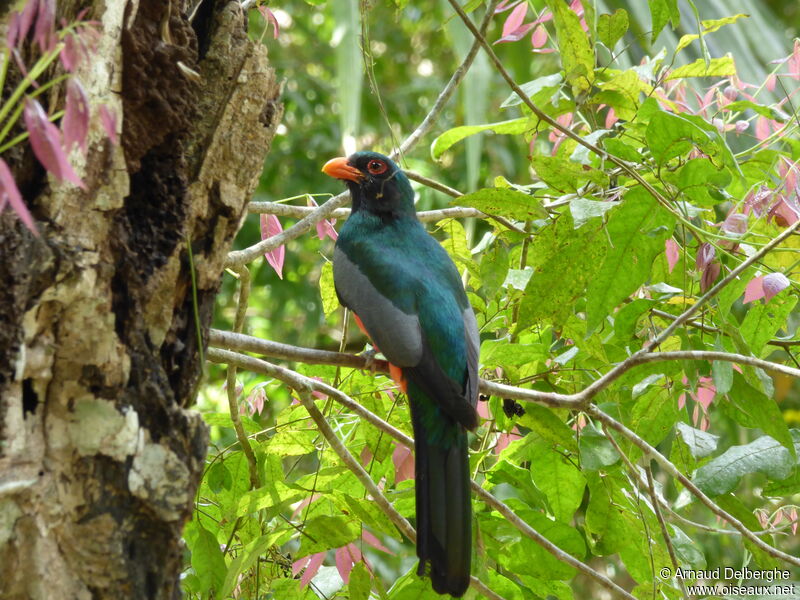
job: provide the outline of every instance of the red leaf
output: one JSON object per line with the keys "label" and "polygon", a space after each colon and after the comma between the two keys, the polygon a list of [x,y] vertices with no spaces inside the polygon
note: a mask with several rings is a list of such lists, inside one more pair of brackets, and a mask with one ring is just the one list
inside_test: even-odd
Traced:
{"label": "red leaf", "polygon": [[34,153],[43,166],[60,181],[67,180],[84,189],[87,188],[71,167],[63,148],[60,131],[54,124],[49,121],[46,114],[41,106],[36,100],[27,99],[24,110],[24,119]]}
{"label": "red leaf", "polygon": [[763,278],[762,285],[763,288],[765,301],[768,302],[781,291],[790,285],[789,280],[781,273],[775,272],[767,275]]}
{"label": "red leaf", "polygon": [[39,234],[31,215],[24,203],[13,176],[7,164],[0,157],[0,212],[1,214],[6,204],[10,204],[12,209],[34,235],[38,236]]}
{"label": "red leaf", "polygon": [[395,484],[405,480],[414,478],[415,468],[414,459],[410,449],[404,446],[398,444],[395,449],[392,456],[392,460],[395,467]]}
{"label": "red leaf", "polygon": [[665,241],[665,248],[666,256],[668,264],[668,270],[670,274],[672,272],[679,259],[679,247],[677,243],[674,239],[670,238]]}
{"label": "red leaf", "polygon": [[720,273],[721,267],[719,262],[713,262],[708,264],[703,271],[700,284],[701,290],[703,293],[709,289],[713,285]]}
{"label": "red leaf", "polygon": [[99,114],[101,121],[101,123],[109,138],[114,145],[118,145],[118,142],[116,126],[116,117],[112,110],[103,104],[99,106]]}
{"label": "red leaf", "polygon": [[8,23],[6,41],[6,45],[8,49],[14,48],[20,36],[19,35],[21,20],[21,13],[16,12],[11,15]]}
{"label": "red leaf", "polygon": [[[318,221],[315,225],[317,233],[319,239],[322,240],[327,236],[336,241],[338,237],[338,234],[333,226],[336,222],[335,218],[330,220],[326,220]],[[307,198],[307,205],[313,207],[318,207],[317,203],[312,196],[308,195]]]}
{"label": "red leaf", "polygon": [[355,563],[361,561],[361,551],[352,543],[350,543],[345,546],[338,548],[335,552],[335,560],[337,568],[342,579],[346,584],[349,583],[349,576]]}
{"label": "red leaf", "polygon": [[[268,215],[262,214],[260,219],[262,240],[272,237],[282,232],[283,230],[279,220],[276,215]],[[283,279],[282,271],[285,257],[285,247],[282,245],[270,251],[265,253],[265,257],[276,272],[280,279]]]}
{"label": "red leaf", "polygon": [[24,41],[36,17],[39,7],[39,0],[30,0],[25,6],[19,17],[19,27],[15,41],[15,43],[10,45],[9,48],[13,46],[19,48]]}
{"label": "red leaf", "polygon": [[788,60],[788,64],[789,74],[794,78],[800,80],[800,40],[796,39],[795,38],[793,52],[790,56]]}
{"label": "red leaf", "polygon": [[[301,579],[301,587],[306,587],[317,573],[325,557],[326,552],[320,552],[311,556],[305,571]],[[301,561],[306,559],[300,559]]]}
{"label": "red leaf", "polygon": [[74,78],[70,78],[67,83],[65,110],[62,126],[65,147],[68,152],[76,143],[85,155],[87,151],[87,136],[89,128],[90,111],[88,98],[85,91],[79,82]]}

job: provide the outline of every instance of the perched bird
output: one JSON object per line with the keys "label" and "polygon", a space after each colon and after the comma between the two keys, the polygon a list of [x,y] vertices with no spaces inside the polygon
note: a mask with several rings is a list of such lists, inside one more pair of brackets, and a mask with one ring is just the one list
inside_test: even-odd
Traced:
{"label": "perched bird", "polygon": [[341,303],[352,311],[359,325],[389,362],[392,377],[408,395],[415,441],[417,554],[419,558],[418,575],[429,572],[435,592],[461,597],[470,583],[471,539],[471,508],[467,431],[477,427],[477,415],[479,338],[475,316],[462,286],[458,270],[442,246],[428,233],[416,217],[413,191],[407,177],[392,160],[375,152],[357,152],[346,158],[333,158],[321,170],[329,176],[345,181],[352,197],[352,213],[340,231],[334,251],[333,269],[336,291]]}

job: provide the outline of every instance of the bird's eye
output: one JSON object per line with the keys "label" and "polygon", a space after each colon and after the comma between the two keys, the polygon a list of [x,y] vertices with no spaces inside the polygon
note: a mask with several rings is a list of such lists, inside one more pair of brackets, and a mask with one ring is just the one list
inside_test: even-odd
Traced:
{"label": "bird's eye", "polygon": [[370,173],[374,175],[379,175],[385,172],[388,167],[386,163],[382,161],[378,160],[372,160],[367,164],[367,168]]}

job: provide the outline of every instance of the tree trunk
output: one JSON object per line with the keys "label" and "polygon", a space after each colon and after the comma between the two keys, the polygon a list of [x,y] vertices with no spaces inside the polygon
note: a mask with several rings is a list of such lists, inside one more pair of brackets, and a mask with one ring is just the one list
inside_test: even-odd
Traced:
{"label": "tree trunk", "polygon": [[[201,373],[204,341],[226,256],[244,215],[282,111],[277,84],[264,47],[246,37],[247,20],[236,1],[202,0],[190,23],[188,14],[196,3],[183,0],[94,0],[90,17],[101,24],[97,51],[78,73],[93,106],[88,156],[75,153],[73,163],[88,189],[57,183],[33,162],[24,142],[3,158],[9,162],[42,234],[35,238],[8,209],[0,217],[0,598],[172,598],[179,594],[179,575],[182,564],[181,531],[191,509],[206,453],[206,428],[197,414],[189,410]],[[114,145],[104,133],[95,109],[105,102],[116,114],[120,145]],[[58,0],[58,18],[73,19],[85,1]]]}

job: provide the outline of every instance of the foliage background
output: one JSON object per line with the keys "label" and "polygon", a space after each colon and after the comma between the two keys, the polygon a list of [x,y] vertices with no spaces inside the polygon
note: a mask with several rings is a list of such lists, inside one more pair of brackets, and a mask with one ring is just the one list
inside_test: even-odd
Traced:
{"label": "foliage background", "polygon": [[[338,193],[341,188],[318,171],[326,159],[362,147],[387,152],[419,124],[473,40],[446,2],[297,2],[269,4],[281,27],[277,39],[264,35],[275,70],[285,78],[285,118],[264,168],[256,200],[277,200],[312,194]],[[312,553],[292,527],[313,522],[316,534],[330,536],[316,551],[353,541],[321,517],[340,518],[343,499],[332,494],[295,512],[296,503],[309,496],[296,491],[328,488],[362,497],[364,493],[312,431],[295,425],[309,421],[281,383],[247,372],[239,373],[242,406],[252,414],[243,421],[252,437],[264,483],[272,477],[294,486],[280,491],[280,502],[259,504],[259,511],[243,511],[239,500],[249,489],[244,456],[239,451],[227,408],[224,369],[209,364],[207,382],[197,402],[212,427],[212,449],[195,520],[188,526],[186,590],[192,598],[233,590],[232,580],[244,573],[236,592],[241,597],[312,597],[293,580],[292,564],[297,555]],[[504,417],[497,397],[488,402],[495,421],[479,432],[475,469],[494,486],[493,492],[541,527],[535,510],[576,526],[579,540],[566,533],[561,546],[579,556],[590,547],[589,563],[640,597],[681,597],[676,585],[656,585],[652,566],[667,558],[663,543],[648,551],[623,545],[640,535],[641,522],[657,528],[651,512],[636,513],[631,475],[597,427],[566,435],[584,425],[586,416],[542,409],[528,403],[522,419]],[[472,295],[484,333],[483,361],[511,383],[532,382],[540,389],[575,393],[609,363],[624,357],[618,317],[615,330],[589,336],[584,325],[560,316],[538,320],[531,332],[516,332],[522,294],[491,279],[491,273],[519,264],[524,254],[558,242],[542,224],[527,223],[536,234],[530,243],[483,220],[448,225],[438,238],[464,241],[448,245],[473,277]],[[530,135],[474,135],[432,161],[426,142],[455,126],[495,122],[527,114],[519,108],[501,109],[510,91],[482,53],[427,139],[404,157],[403,165],[466,193],[494,185],[498,176],[523,187],[540,181],[528,155],[550,155],[554,146],[544,129],[533,142]],[[645,411],[639,398],[653,398],[652,410],[661,411],[659,448],[687,474],[729,448],[763,438],[763,426],[749,428],[720,401],[708,408],[713,449],[707,454],[675,433],[675,420],[702,431],[702,390],[721,381],[706,362],[678,362],[673,365],[639,368],[602,400],[604,409],[625,421],[627,411]],[[264,259],[251,264],[253,278],[244,333],[308,348],[342,349],[342,312],[324,313],[319,281],[334,241],[307,234],[287,244],[282,280]],[[760,84],[791,49],[800,21],[797,8],[781,2],[743,4],[721,1],[698,5],[701,19],[718,19],[744,11],[751,16],[705,37],[711,57],[733,54],[741,81]],[[476,573],[507,596],[545,592],[559,598],[607,597],[592,579],[546,561],[553,560],[497,519],[481,521],[488,555],[502,541],[515,548],[498,572],[521,574],[516,588],[493,571]],[[773,543],[791,555],[800,551],[789,516],[800,492],[797,466],[788,476],[773,479],[753,467],[732,494],[719,494],[718,502],[756,531],[759,517],[783,528]],[[686,291],[639,296],[626,312],[630,351],[640,348],[649,324],[639,319],[653,305],[676,314],[699,294],[703,269],[695,268],[696,243],[690,232],[675,232],[686,252],[670,275],[661,234],[648,283],[663,282]],[[650,36],[653,2],[596,3],[597,15],[625,7],[631,27],[616,48],[614,67],[625,70],[666,48],[668,61],[681,36],[698,31],[692,5],[679,1],[680,26],[668,25],[654,41]],[[682,563],[695,567],[780,564],[743,545],[736,535],[717,535],[690,527],[672,534]],[[413,549],[389,534],[379,536],[389,554],[358,541],[375,573],[371,592],[399,599],[420,593],[413,575],[394,582],[415,565]],[[331,381],[408,433],[392,394],[374,392],[388,387],[387,381],[358,371],[294,364],[299,372]],[[369,456],[373,478],[395,481],[394,447],[378,433],[359,426],[352,417],[334,410],[331,415],[355,456]],[[560,71],[559,53],[533,53],[528,39],[493,47],[518,84]],[[795,379],[775,378],[774,391],[749,370],[746,383],[731,373],[735,387],[778,399],[783,426],[800,427],[800,400]],[[327,597],[363,597],[365,570],[357,565],[352,572],[357,584],[342,588],[332,549],[311,588]],[[553,481],[575,481],[562,491],[544,489],[548,480],[536,476],[552,459],[552,446],[574,460],[579,450],[600,464],[555,474]],[[689,498],[681,486],[656,471],[656,479],[684,518],[718,528],[714,516]],[[794,260],[767,263],[790,278],[793,288],[777,299],[787,308],[769,335],[796,336]],[[232,330],[237,300],[237,280],[227,276],[218,299],[215,327]],[[735,349],[724,338],[688,329],[673,339],[673,348]],[[589,501],[610,484],[608,502],[626,507],[604,532]],[[707,318],[730,338],[751,309],[736,295],[729,304],[734,321],[715,315]],[[399,482],[392,498],[401,514],[414,515],[410,482]],[[237,248],[249,247],[261,238],[257,215],[251,215],[238,237]],[[444,207],[451,200],[426,187],[419,187],[418,210]],[[752,124],[745,134],[727,137],[733,152],[743,152],[755,144],[754,113],[746,113]],[[722,222],[733,202],[705,198],[709,221]],[[773,148],[797,161],[796,126]],[[770,107],[795,90],[777,87],[758,96],[758,103]],[[703,57],[696,42],[676,56],[674,68]],[[753,355],[792,364],[785,346]],[[497,463],[493,451],[523,434],[524,441]],[[372,513],[371,531],[384,534],[394,530],[384,517]],[[551,572],[519,572],[532,555],[546,564]],[[703,93],[716,78],[686,79],[687,89]],[[487,38],[496,41],[509,12],[495,16]],[[562,192],[542,185],[531,188],[541,199],[556,200]],[[344,350],[358,352],[365,340],[349,330]],[[563,279],[583,278],[580,252]],[[261,36],[265,21],[253,10],[250,35]],[[751,233],[774,237],[780,228],[757,224]],[[750,188],[774,176],[748,171]],[[575,496],[561,510],[552,503],[560,493]],[[531,1],[528,18],[546,9],[545,2]],[[365,34],[370,56],[363,59],[357,36]],[[597,62],[607,64],[612,54],[600,47]],[[751,189],[746,185],[730,190],[739,200]],[[620,442],[634,463],[642,454]],[[777,501],[763,491],[769,485],[781,492]],[[577,345],[583,352],[574,362],[569,350]],[[722,274],[737,262],[725,256]],[[777,158],[773,155],[765,168],[774,172]],[[551,22],[549,46],[557,44]],[[650,317],[649,328],[665,324]],[[285,229],[294,221],[280,218]]]}

